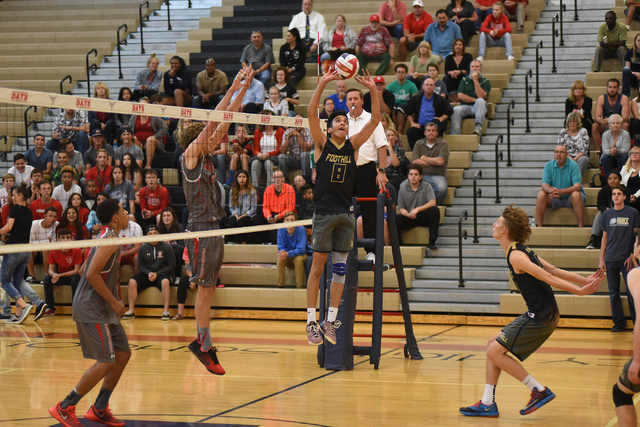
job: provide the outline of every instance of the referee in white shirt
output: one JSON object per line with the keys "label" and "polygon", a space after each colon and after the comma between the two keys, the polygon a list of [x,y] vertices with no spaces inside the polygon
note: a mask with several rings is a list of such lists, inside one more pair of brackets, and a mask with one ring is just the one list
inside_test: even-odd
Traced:
{"label": "referee in white shirt", "polygon": [[[387,155],[388,144],[382,124],[378,124],[370,139],[359,148],[357,156],[357,170],[355,182],[356,197],[376,197],[379,189],[384,189],[388,180],[386,175]],[[346,94],[347,106],[350,111],[348,115],[349,123],[349,134],[357,134],[370,119],[371,114],[363,110],[363,97],[360,89],[349,89]],[[363,222],[363,238],[376,238],[376,202],[361,202],[359,204]],[[373,252],[373,248],[364,248],[369,252]],[[378,161],[379,167],[375,166]],[[367,259],[371,259],[369,254]]]}

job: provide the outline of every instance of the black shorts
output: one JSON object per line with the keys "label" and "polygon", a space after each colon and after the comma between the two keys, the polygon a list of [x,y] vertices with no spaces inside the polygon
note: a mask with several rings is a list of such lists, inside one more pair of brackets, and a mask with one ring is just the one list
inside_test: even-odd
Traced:
{"label": "black shorts", "polygon": [[503,329],[501,334],[496,341],[506,348],[512,354],[521,361],[523,361],[536,351],[549,337],[553,332],[557,326],[557,320],[549,324],[536,322],[527,312],[517,318]]}
{"label": "black shorts", "polygon": [[624,366],[620,374],[619,379],[620,383],[621,383],[626,387],[631,390],[635,393],[639,393],[640,391],[640,385],[636,384],[634,384],[629,380],[628,375],[628,371],[629,367],[633,360],[634,359],[630,359]]}
{"label": "black shorts", "polygon": [[143,273],[137,273],[131,278],[136,281],[138,287],[137,288],[138,293],[139,293],[151,287],[155,287],[161,291],[161,285],[163,279],[168,279],[170,286],[172,282],[170,274],[159,274],[155,281],[150,281],[147,274]]}
{"label": "black shorts", "polygon": [[123,327],[120,323],[114,324],[99,324],[76,322],[81,347],[85,358],[92,359],[102,363],[111,363],[115,362],[115,351],[129,351],[130,349],[126,333]]}

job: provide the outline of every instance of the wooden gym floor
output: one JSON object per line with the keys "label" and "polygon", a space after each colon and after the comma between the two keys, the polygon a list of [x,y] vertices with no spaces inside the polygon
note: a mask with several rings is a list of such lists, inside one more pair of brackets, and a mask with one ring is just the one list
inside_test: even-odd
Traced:
{"label": "wooden gym floor", "polygon": [[[165,322],[157,318],[139,318],[123,322],[133,350],[132,358],[111,400],[111,409],[130,426],[415,426],[419,425],[442,426],[617,426],[610,392],[620,370],[632,354],[632,333],[611,334],[608,330],[558,329],[541,349],[524,363],[533,377],[556,392],[557,399],[525,418],[517,412],[528,402],[529,393],[526,387],[504,374],[497,390],[497,400],[501,416],[497,419],[466,418],[458,413],[458,408],[478,402],[484,390],[485,343],[501,328],[487,326],[415,325],[415,331],[424,360],[418,361],[403,359],[403,339],[383,339],[382,357],[379,370],[374,370],[367,357],[357,356],[355,370],[343,372],[326,371],[317,366],[315,348],[307,344],[302,321],[216,320],[212,322],[213,341],[220,349],[220,361],[228,373],[222,377],[213,376],[187,351],[186,346],[194,337],[195,323],[193,319]],[[92,362],[82,358],[75,326],[70,316],[59,316],[34,322],[29,318],[23,327],[0,324],[0,426],[59,426],[48,414],[47,409],[66,396]],[[97,395],[98,387],[78,404],[78,415],[84,414]],[[383,334],[403,335],[403,325],[384,324]],[[358,322],[355,333],[370,333],[370,325]],[[367,338],[355,338],[356,344],[366,344]],[[97,425],[80,418],[86,426]]]}

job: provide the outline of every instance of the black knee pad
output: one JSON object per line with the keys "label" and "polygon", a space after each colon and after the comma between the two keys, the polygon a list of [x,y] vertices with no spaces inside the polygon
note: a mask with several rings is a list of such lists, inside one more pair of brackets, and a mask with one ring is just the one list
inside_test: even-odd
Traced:
{"label": "black knee pad", "polygon": [[621,390],[616,383],[613,387],[612,394],[614,403],[616,407],[625,406],[629,405],[632,406],[634,405],[633,400],[633,395],[628,394]]}

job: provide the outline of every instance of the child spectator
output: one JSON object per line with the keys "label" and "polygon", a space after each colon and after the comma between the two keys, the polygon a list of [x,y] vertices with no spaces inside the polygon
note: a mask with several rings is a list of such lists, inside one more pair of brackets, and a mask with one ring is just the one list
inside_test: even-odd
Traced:
{"label": "child spectator", "polygon": [[[45,316],[55,316],[56,310],[55,304],[54,289],[58,286],[71,286],[72,296],[74,296],[80,280],[79,272],[83,262],[82,251],[79,247],[71,249],[52,250],[48,256],[48,273],[45,277],[43,283],[45,295],[45,301],[49,308],[45,312]],[[57,241],[61,242],[73,240],[72,232],[66,228],[62,228],[57,233]]]}
{"label": "child spectator", "polygon": [[80,187],[76,184],[73,181],[75,174],[75,170],[70,166],[65,166],[62,171],[62,185],[56,186],[52,193],[52,197],[60,203],[65,210],[68,205],[68,201],[71,195],[75,193],[81,193],[82,191]]}
{"label": "child spectator", "polygon": [[[285,268],[294,268],[296,277],[296,288],[305,288],[306,281],[305,278],[305,261],[312,252],[308,244],[307,235],[305,228],[301,226],[278,229],[277,238],[278,254],[277,267],[278,271],[277,276],[277,283],[278,287],[285,287]],[[297,216],[295,212],[287,212],[284,218],[284,222],[292,222],[297,220]]]}
{"label": "child spectator", "polygon": [[92,180],[88,180],[85,185],[85,193],[84,197],[86,206],[90,210],[92,210],[95,204],[98,193],[96,183]]}
{"label": "child spectator", "polygon": [[10,190],[14,185],[15,181],[15,178],[13,174],[8,173],[3,176],[3,186],[0,190],[0,208],[1,208],[8,204],[8,201]]}
{"label": "child spectator", "polygon": [[88,229],[92,232],[99,232],[102,225],[97,219],[96,210],[97,206],[104,201],[109,199],[109,195],[101,191],[96,197],[96,201],[91,211],[90,211],[86,225]]}
{"label": "child spectator", "polygon": [[15,183],[18,185],[26,185],[28,188],[31,184],[31,173],[34,168],[33,166],[27,165],[25,157],[23,153],[18,153],[14,155],[14,165],[8,171],[9,174],[13,174],[15,178]]}
{"label": "child spectator", "polygon": [[[56,162],[51,172],[51,181],[57,186],[62,185],[62,179],[61,174],[64,167],[68,165],[68,153],[65,151],[59,151],[56,156]],[[73,168],[75,173],[73,180],[77,185],[80,177],[77,169]]]}
{"label": "child spectator", "polygon": [[111,181],[105,188],[105,192],[109,195],[111,199],[117,199],[122,205],[127,212],[132,216],[135,212],[135,193],[132,183],[124,179],[124,170],[122,166],[117,165],[112,168]]}
{"label": "child spectator", "polygon": [[231,155],[230,166],[230,173],[229,178],[225,185],[232,185],[234,174],[237,169],[239,161],[242,170],[247,171],[249,170],[249,161],[253,154],[252,144],[253,140],[247,137],[246,129],[244,125],[238,124],[235,131],[236,140],[231,142],[231,146],[233,154]]}
{"label": "child spectator", "polygon": [[313,190],[311,186],[307,184],[300,186],[299,192],[301,196],[299,200],[299,207],[298,211],[300,220],[312,219],[315,207],[314,202],[314,195]]}
{"label": "child spectator", "polygon": [[139,194],[141,213],[136,215],[137,222],[144,228],[151,224],[157,224],[161,218],[160,215],[163,210],[171,205],[171,200],[169,191],[158,182],[158,176],[157,171],[151,169],[146,172],[145,181],[147,185],[141,189]]}
{"label": "child spectator", "polygon": [[[58,223],[57,219],[59,214],[55,207],[49,206],[51,207],[46,208],[44,214],[44,219],[35,219],[35,215],[31,226],[29,243],[31,244],[51,242],[55,240],[55,233]],[[39,252],[32,252],[31,257],[27,265],[28,276],[25,280],[29,283],[36,283],[34,265]],[[47,272],[47,262],[49,251],[43,251],[41,254],[41,261],[43,265],[43,271]]]}
{"label": "child spectator", "polygon": [[264,109],[271,111],[277,116],[282,116],[287,117],[289,112],[288,106],[288,102],[280,98],[280,92],[276,86],[272,86],[269,90],[268,95],[268,100],[264,104]]}
{"label": "child spectator", "polygon": [[44,180],[39,183],[39,188],[40,198],[33,201],[30,207],[33,213],[33,218],[39,220],[44,219],[46,208],[53,207],[58,211],[57,220],[60,221],[63,210],[61,203],[51,197],[52,191],[52,187],[51,182],[47,180]]}

